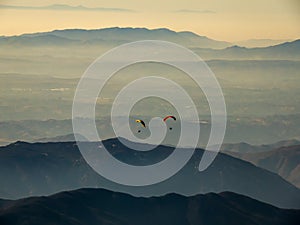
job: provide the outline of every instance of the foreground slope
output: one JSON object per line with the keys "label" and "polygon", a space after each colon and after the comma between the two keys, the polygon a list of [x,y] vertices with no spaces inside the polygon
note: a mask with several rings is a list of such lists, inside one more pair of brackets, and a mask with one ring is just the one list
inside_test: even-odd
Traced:
{"label": "foreground slope", "polygon": [[[211,166],[203,172],[198,171],[199,162],[204,150],[197,149],[190,161],[181,171],[169,179],[161,183],[144,187],[131,187],[118,185],[105,179],[92,170],[82,157],[75,142],[63,143],[41,143],[31,144],[22,142],[18,142],[7,146],[0,148],[0,177],[1,183],[0,190],[1,198],[15,199],[23,197],[42,195],[47,195],[66,190],[76,189],[86,187],[101,187],[120,192],[129,193],[136,196],[150,196],[154,195],[158,196],[170,193],[176,193],[190,196],[201,193],[230,191],[242,194],[271,204],[279,207],[288,208],[300,208],[300,190],[289,183],[279,176],[268,171],[262,169],[242,160],[223,154],[219,154]],[[170,147],[160,146],[153,150],[148,152],[139,152],[129,149],[124,146],[116,139],[104,140],[104,144],[114,156],[118,159],[133,165],[148,165],[163,160],[174,150]],[[100,143],[89,143],[91,148],[98,148]]]}
{"label": "foreground slope", "polygon": [[124,194],[109,191],[101,189],[82,189],[76,191],[60,193],[49,197],[38,197],[6,202],[0,209],[0,223],[4,225],[46,225],[54,224],[73,225],[86,224],[90,225],[99,224],[129,224],[133,225],[142,224],[146,225],[150,224],[165,225],[192,225],[196,224],[217,225],[255,225],[259,224],[268,225],[297,225],[300,219],[300,210],[286,210],[277,208],[252,199],[244,196],[228,192],[217,194],[198,195],[190,197],[186,197],[174,194],[170,194],[162,197],[139,198]]}

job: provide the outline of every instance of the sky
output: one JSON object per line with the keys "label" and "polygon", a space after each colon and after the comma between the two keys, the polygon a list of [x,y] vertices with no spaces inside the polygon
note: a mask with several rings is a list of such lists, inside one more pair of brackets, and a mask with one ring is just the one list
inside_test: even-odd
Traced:
{"label": "sky", "polygon": [[[109,27],[144,27],[152,29],[157,28],[168,28],[177,31],[189,31],[218,40],[231,41],[229,42],[251,39],[296,39],[300,38],[300,0],[252,0],[248,1],[238,0],[154,0],[83,0],[66,0],[62,1],[50,0],[0,0],[0,35],[6,36],[62,29],[74,28],[95,29]],[[70,5],[61,9],[46,7],[55,4]],[[78,9],[78,5],[85,6]]]}

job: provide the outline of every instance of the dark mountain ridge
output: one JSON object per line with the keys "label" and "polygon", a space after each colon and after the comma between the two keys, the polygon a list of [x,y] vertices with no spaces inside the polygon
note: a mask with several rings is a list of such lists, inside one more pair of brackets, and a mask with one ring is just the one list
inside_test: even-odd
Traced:
{"label": "dark mountain ridge", "polygon": [[259,224],[270,225],[287,225],[298,224],[300,217],[300,210],[286,210],[277,208],[244,196],[228,192],[217,194],[210,193],[205,195],[199,195],[188,197],[175,194],[171,194],[161,197],[139,198],[124,194],[109,191],[102,189],[81,189],[76,191],[59,193],[48,197],[37,197],[5,202],[0,209],[0,223],[4,225],[37,225],[43,224],[72,225],[87,224],[91,225],[98,224],[129,224],[133,225],[138,224],[191,225],[197,224],[216,225],[230,224],[235,225],[241,224],[246,225],[255,225]]}
{"label": "dark mountain ridge", "polygon": [[[71,190],[86,187],[100,187],[115,191],[129,193],[136,196],[160,196],[169,193],[176,193],[189,196],[202,193],[230,191],[242,194],[280,207],[289,208],[300,208],[300,190],[290,184],[279,176],[268,171],[259,168],[245,161],[220,153],[210,167],[202,173],[198,171],[199,162],[203,153],[203,149],[197,149],[188,163],[184,166],[182,170],[169,179],[158,184],[142,187],[132,187],[119,185],[105,179],[92,170],[82,157],[75,142],[55,143],[37,143],[33,144],[22,142],[16,142],[16,143],[0,148],[0,179],[3,181],[0,189],[1,198],[17,199],[17,198],[40,195],[47,195],[66,190]],[[148,152],[139,152],[129,149],[124,146],[116,139],[110,139],[103,142],[113,156],[118,159],[124,162],[135,165],[146,165],[160,161],[168,156],[174,150],[170,147],[164,146],[160,146],[153,150]],[[88,143],[91,148],[98,148],[99,143]]]}

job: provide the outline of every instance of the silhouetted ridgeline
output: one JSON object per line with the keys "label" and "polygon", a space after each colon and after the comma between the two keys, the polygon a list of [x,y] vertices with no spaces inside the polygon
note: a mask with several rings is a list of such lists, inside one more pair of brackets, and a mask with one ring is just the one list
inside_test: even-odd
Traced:
{"label": "silhouetted ridgeline", "polygon": [[14,201],[5,202],[0,209],[0,224],[7,225],[48,225],[52,224],[61,225],[75,225],[84,224],[88,225],[105,224],[117,225],[119,224],[138,225],[142,224],[147,225],[194,225],[198,224],[215,225],[255,225],[259,224],[268,225],[298,225],[300,220],[300,210],[288,210],[280,209],[244,196],[228,192],[217,194],[198,195],[190,197],[186,197],[174,194],[170,194],[162,197],[143,198],[139,198],[124,194],[109,191],[101,189],[82,189],[77,191],[59,193],[48,197],[38,197],[30,198]]}
{"label": "silhouetted ridgeline", "polygon": [[[23,142],[16,142],[16,143],[0,148],[0,178],[2,181],[0,189],[1,198],[17,199],[18,198],[39,195],[47,195],[66,190],[76,189],[86,187],[101,187],[120,192],[125,192],[137,196],[150,196],[153,194],[159,196],[168,193],[176,193],[186,195],[193,195],[202,193],[230,191],[242,194],[271,204],[277,206],[287,208],[300,208],[300,190],[283,179],[279,176],[242,160],[220,153],[210,167],[203,172],[198,172],[198,167],[203,151],[199,148],[188,163],[181,171],[171,178],[158,184],[144,187],[131,187],[118,185],[105,179],[92,170],[82,157],[75,142],[59,143],[39,143],[31,144]],[[105,145],[116,158],[130,164],[139,165],[151,164],[155,162],[160,161],[169,155],[172,151],[172,147],[160,146],[153,150],[148,152],[137,152],[125,147],[116,139],[110,139],[103,142]],[[89,143],[91,148],[98,148],[99,143]]]}

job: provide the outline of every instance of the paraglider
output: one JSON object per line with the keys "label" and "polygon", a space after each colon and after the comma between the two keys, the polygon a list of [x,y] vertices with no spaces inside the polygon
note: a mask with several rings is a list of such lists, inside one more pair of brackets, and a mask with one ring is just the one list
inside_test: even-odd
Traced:
{"label": "paraglider", "polygon": [[164,122],[169,119],[171,118],[175,121],[176,121],[176,117],[172,116],[166,116],[163,120]]}
{"label": "paraglider", "polygon": [[145,122],[142,120],[138,120],[140,119],[136,120],[137,123],[141,123],[143,127],[146,127]]}
{"label": "paraglider", "polygon": [[[136,122],[141,124],[145,129],[146,127],[145,122],[142,120],[139,119],[135,120]],[[142,130],[138,130],[139,134],[141,131]]]}
{"label": "paraglider", "polygon": [[[170,116],[166,116],[163,120],[165,122],[169,119],[174,119],[172,120],[176,121],[176,117],[174,116],[168,115]],[[168,128],[171,130],[172,130],[172,127]]]}
{"label": "paraglider", "polygon": [[[168,119],[173,119],[171,120],[176,121],[177,120],[175,116],[170,115],[166,116],[163,120],[165,122],[165,124]],[[135,121],[136,123],[140,123],[142,126],[142,127],[146,128],[146,125],[144,121],[140,119],[136,119]],[[142,130],[138,130],[138,133],[142,132],[140,131]],[[168,128],[171,130],[172,130],[172,127]]]}

